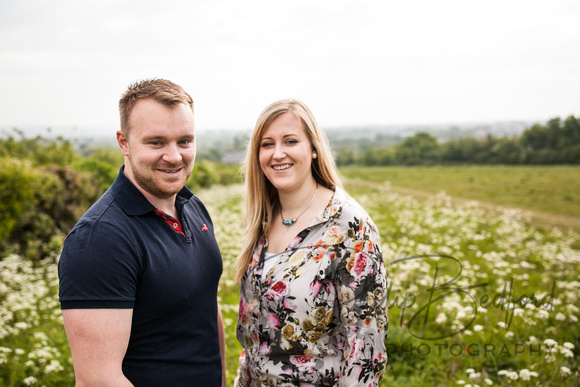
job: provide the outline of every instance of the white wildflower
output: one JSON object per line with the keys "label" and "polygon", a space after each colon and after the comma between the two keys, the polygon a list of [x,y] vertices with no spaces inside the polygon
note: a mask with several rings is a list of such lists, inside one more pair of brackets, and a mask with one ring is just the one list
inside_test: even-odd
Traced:
{"label": "white wildflower", "polygon": [[512,380],[518,380],[519,376],[517,372],[513,371],[504,370],[500,370],[498,373],[499,376],[504,376]]}
{"label": "white wildflower", "polygon": [[527,381],[531,379],[531,377],[537,377],[538,375],[538,373],[533,371],[529,371],[528,369],[523,369],[519,371],[519,376],[522,380]]}
{"label": "white wildflower", "polygon": [[18,322],[14,324],[14,327],[20,330],[24,330],[29,328],[29,325],[25,322]]}
{"label": "white wildflower", "polygon": [[439,313],[435,321],[437,324],[441,324],[446,322],[447,321],[447,317],[445,313],[441,312],[442,313]]}
{"label": "white wildflower", "polygon": [[481,373],[475,372],[468,374],[468,378],[471,380],[477,380],[481,377]]}
{"label": "white wildflower", "polygon": [[22,380],[23,383],[28,386],[33,385],[37,383],[37,379],[33,376],[30,376]]}
{"label": "white wildflower", "polygon": [[571,375],[571,372],[570,368],[563,366],[560,367],[560,372],[563,377],[565,377]]}
{"label": "white wildflower", "polygon": [[549,312],[543,309],[539,309],[537,313],[537,317],[543,319],[548,319],[550,316]]}
{"label": "white wildflower", "polygon": [[559,349],[562,354],[567,358],[572,358],[574,357],[574,353],[570,350],[566,348],[562,347],[559,348]]}
{"label": "white wildflower", "polygon": [[44,370],[45,374],[48,374],[54,372],[58,372],[64,370],[64,368],[60,363],[59,361],[55,360],[51,360],[49,364],[46,366]]}

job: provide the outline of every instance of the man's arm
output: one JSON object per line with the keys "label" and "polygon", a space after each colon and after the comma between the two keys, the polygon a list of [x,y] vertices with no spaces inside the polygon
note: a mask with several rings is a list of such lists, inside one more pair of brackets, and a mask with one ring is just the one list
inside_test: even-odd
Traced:
{"label": "man's arm", "polygon": [[218,329],[219,333],[220,351],[222,366],[222,387],[227,387],[226,369],[225,348],[225,331],[224,327],[222,314],[218,302]]}
{"label": "man's arm", "polygon": [[130,335],[133,309],[67,309],[62,312],[66,332],[72,354],[76,382],[76,386],[133,386],[124,375],[122,371],[122,362],[127,349]]}

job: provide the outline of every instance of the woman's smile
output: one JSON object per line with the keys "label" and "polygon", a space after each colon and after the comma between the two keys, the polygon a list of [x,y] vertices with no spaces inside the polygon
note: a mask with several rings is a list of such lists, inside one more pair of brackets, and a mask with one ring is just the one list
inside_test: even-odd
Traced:
{"label": "woman's smile", "polygon": [[292,167],[292,164],[282,164],[280,165],[273,165],[272,168],[279,171],[286,170]]}

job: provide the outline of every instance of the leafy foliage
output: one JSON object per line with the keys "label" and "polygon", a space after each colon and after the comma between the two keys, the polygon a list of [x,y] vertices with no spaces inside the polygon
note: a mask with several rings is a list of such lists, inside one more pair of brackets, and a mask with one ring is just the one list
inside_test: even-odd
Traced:
{"label": "leafy foliage", "polygon": [[60,136],[55,139],[49,139],[38,136],[31,139],[27,138],[22,131],[15,129],[13,130],[18,137],[11,135],[4,139],[0,139],[0,157],[9,157],[24,160],[29,160],[33,166],[56,164],[61,166],[70,165],[74,158],[74,152],[71,143],[67,140]]}
{"label": "leafy foliage", "polygon": [[[15,130],[16,136],[12,135],[0,140],[0,257],[9,253],[16,253],[28,259],[37,261],[61,249],[63,239],[81,216],[102,194],[112,184],[123,162],[123,155],[115,148],[93,148],[83,156],[79,156],[70,142],[62,138],[48,139],[38,136],[32,139],[26,138],[22,132]],[[239,166],[227,166],[217,162],[201,160],[196,163],[188,185],[194,191],[217,184],[230,184],[240,182]]]}
{"label": "leafy foliage", "polygon": [[570,116],[563,121],[559,118],[551,119],[546,125],[536,124],[525,130],[520,137],[506,138],[499,138],[489,135],[481,139],[471,138],[461,138],[441,143],[431,134],[424,132],[420,132],[391,147],[386,148],[368,147],[363,151],[345,147],[339,149],[336,156],[337,165],[424,165],[447,164],[580,164],[580,120],[574,116]]}
{"label": "leafy foliage", "polygon": [[55,165],[35,167],[31,167],[30,162],[14,159],[2,158],[0,162],[0,218],[0,236],[3,241],[0,247],[0,253],[16,252],[34,260],[38,260],[61,247],[62,239],[82,214],[101,194],[93,176],[89,173],[77,171],[71,167]]}

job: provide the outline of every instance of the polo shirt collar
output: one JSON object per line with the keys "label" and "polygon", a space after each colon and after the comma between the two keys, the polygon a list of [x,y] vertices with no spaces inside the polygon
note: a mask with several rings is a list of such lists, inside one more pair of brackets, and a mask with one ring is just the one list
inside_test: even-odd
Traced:
{"label": "polo shirt collar", "polygon": [[[119,173],[111,187],[111,192],[125,213],[131,216],[143,215],[156,209],[124,174],[124,164],[120,169]],[[184,186],[177,196],[177,201],[187,201],[193,196],[192,192],[186,187]]]}

